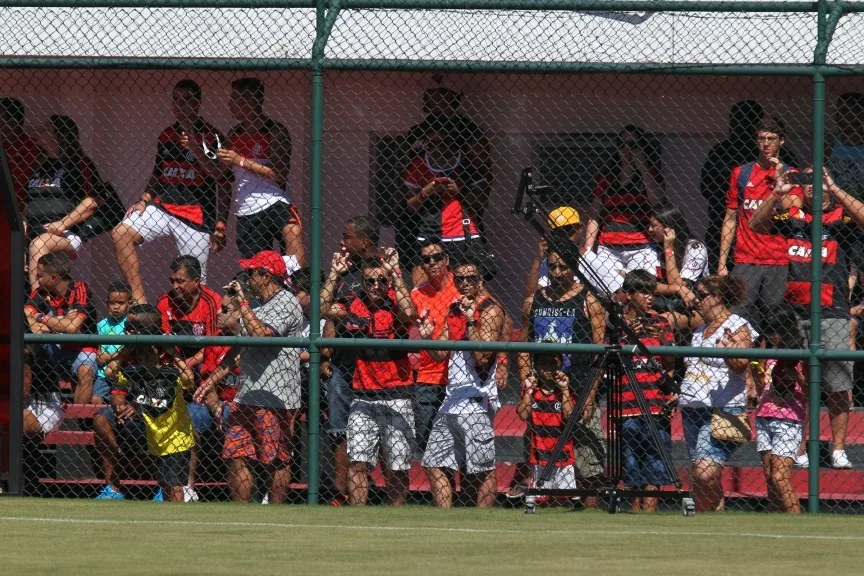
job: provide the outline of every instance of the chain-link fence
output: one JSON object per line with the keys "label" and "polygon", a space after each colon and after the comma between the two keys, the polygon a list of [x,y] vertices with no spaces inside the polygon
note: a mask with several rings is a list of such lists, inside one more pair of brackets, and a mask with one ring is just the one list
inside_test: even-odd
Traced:
{"label": "chain-link fence", "polygon": [[817,510],[858,511],[864,482],[864,417],[859,355],[864,237],[864,97],[859,3],[574,2],[536,6],[511,2],[295,2],[126,2],[122,8],[69,0],[36,7],[6,0],[0,8],[0,136],[25,228],[23,264],[11,277],[28,295],[24,310],[23,377],[13,374],[0,399],[10,399],[10,488],[41,496],[402,504],[670,508],[689,495],[697,509]]}

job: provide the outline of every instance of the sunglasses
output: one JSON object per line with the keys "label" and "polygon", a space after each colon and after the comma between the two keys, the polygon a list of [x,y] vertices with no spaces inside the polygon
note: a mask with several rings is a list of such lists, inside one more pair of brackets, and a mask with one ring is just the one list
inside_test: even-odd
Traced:
{"label": "sunglasses", "polygon": [[236,309],[234,308],[230,308],[227,306],[223,306],[225,305],[221,306],[221,313],[223,314],[227,314],[236,311]]}
{"label": "sunglasses", "polygon": [[547,268],[551,271],[559,272],[557,271],[565,272],[569,270],[569,267],[565,265],[553,264],[549,264]]}
{"label": "sunglasses", "polygon": [[439,252],[427,255],[421,257],[424,264],[430,265],[434,263],[441,262],[446,258],[446,254],[442,252]]}
{"label": "sunglasses", "polygon": [[455,282],[466,283],[477,283],[479,280],[479,275],[454,275]]}
{"label": "sunglasses", "polygon": [[375,286],[377,285],[382,286],[386,286],[389,280],[385,277],[364,277],[363,280],[364,284],[368,286]]}

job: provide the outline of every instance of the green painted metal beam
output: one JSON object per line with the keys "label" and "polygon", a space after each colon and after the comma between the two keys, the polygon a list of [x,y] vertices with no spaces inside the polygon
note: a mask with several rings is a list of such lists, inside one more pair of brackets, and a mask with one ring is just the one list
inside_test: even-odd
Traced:
{"label": "green painted metal beam", "polygon": [[606,0],[347,0],[341,5],[348,10],[379,9],[423,10],[497,10],[542,11],[639,12],[692,12],[696,13],[713,12],[817,12],[819,2],[721,1],[633,0],[617,0],[613,2]]}
{"label": "green painted metal beam", "polygon": [[1,0],[0,7],[5,8],[134,8],[149,9],[172,8],[225,9],[274,9],[303,8],[314,9],[316,5],[315,0]]}
{"label": "green painted metal beam", "polygon": [[285,70],[312,69],[312,58],[283,59],[277,58],[164,58],[144,57],[140,58],[126,57],[48,56],[44,57],[3,55],[0,59],[0,68],[13,69],[17,68],[32,69],[128,69],[188,70],[199,69],[224,70]]}

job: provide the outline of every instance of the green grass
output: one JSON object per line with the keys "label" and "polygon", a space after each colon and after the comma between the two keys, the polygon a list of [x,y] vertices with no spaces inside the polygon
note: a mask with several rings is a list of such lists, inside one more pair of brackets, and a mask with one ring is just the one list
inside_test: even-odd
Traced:
{"label": "green grass", "polygon": [[723,574],[811,574],[858,573],[864,534],[864,521],[856,517],[806,516],[798,517],[744,513],[705,514],[689,519],[676,514],[619,514],[543,509],[531,517],[518,510],[460,509],[445,511],[420,506],[349,508],[215,504],[174,505],[145,502],[109,502],[0,498],[0,573],[13,575],[102,573],[155,575],[168,574],[517,574],[600,574],[717,576]]}

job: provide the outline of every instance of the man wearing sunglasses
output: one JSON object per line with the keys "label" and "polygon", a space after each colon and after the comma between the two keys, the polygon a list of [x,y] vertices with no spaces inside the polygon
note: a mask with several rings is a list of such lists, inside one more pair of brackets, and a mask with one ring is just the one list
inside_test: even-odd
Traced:
{"label": "man wearing sunglasses", "polygon": [[[408,476],[414,449],[414,421],[411,366],[406,351],[375,349],[360,347],[356,351],[351,381],[354,398],[351,404],[347,424],[347,446],[350,465],[348,473],[349,503],[366,504],[368,496],[368,472],[375,468],[381,449],[386,457],[388,501],[395,505],[405,504],[408,490]],[[326,315],[336,323],[336,337],[360,339],[389,339],[406,338],[416,314],[409,290],[403,280],[397,250],[386,249],[380,259],[364,260],[360,266],[362,273],[362,290],[334,301],[335,286],[350,269],[347,257],[336,252],[324,290]]]}
{"label": "man wearing sunglasses", "polygon": [[[438,338],[443,328],[443,323],[451,304],[461,296],[456,288],[449,266],[450,261],[442,243],[435,240],[428,240],[420,247],[420,262],[427,280],[412,290],[411,296],[418,314],[429,318],[437,326],[430,337]],[[434,418],[444,400],[447,381],[447,362],[433,360],[428,351],[420,351],[418,366],[416,366],[416,383],[414,387],[414,404],[417,442],[420,453],[424,451]]]}
{"label": "man wearing sunglasses", "polygon": [[[495,413],[500,406],[496,381],[497,355],[493,352],[433,351],[429,353],[433,360],[447,363],[447,380],[446,395],[432,428],[422,463],[429,477],[435,506],[449,509],[453,504],[453,474],[462,471],[465,475],[462,486],[470,490],[478,507],[494,506],[497,489],[493,421]],[[466,254],[465,260],[454,267],[453,276],[460,297],[449,307],[438,340],[500,341],[504,336],[506,317],[504,309],[491,295],[483,283],[483,270],[480,262]],[[421,338],[430,338],[437,328],[428,313],[420,318],[419,330]]]}
{"label": "man wearing sunglasses", "polygon": [[[296,348],[274,347],[243,347],[240,353],[241,379],[234,402],[227,417],[223,458],[228,461],[228,481],[232,500],[250,502],[255,483],[249,462],[258,462],[264,471],[269,503],[280,504],[284,501],[291,476],[291,446],[295,417],[301,405],[300,351]],[[286,337],[300,337],[303,329],[302,311],[296,296],[285,288],[286,265],[281,256],[273,250],[265,250],[248,259],[240,259],[239,264],[248,274],[248,296],[239,281],[232,280],[226,288],[233,305],[239,312],[242,325],[241,335],[259,338]],[[248,299],[254,298],[254,306]]]}

